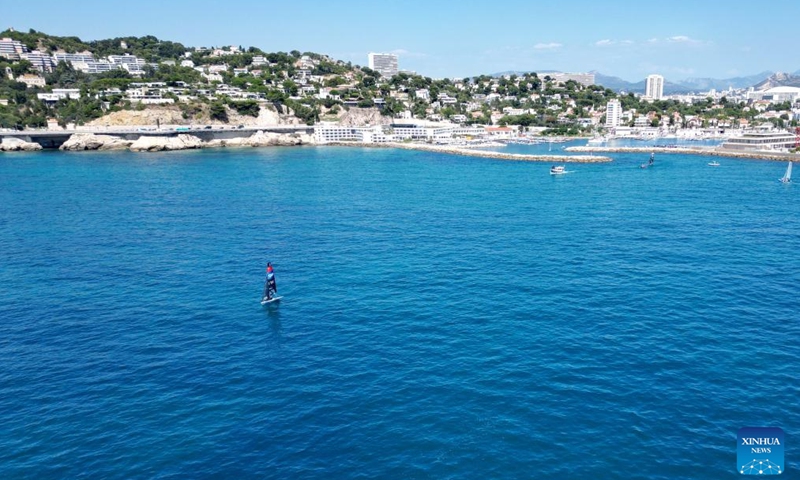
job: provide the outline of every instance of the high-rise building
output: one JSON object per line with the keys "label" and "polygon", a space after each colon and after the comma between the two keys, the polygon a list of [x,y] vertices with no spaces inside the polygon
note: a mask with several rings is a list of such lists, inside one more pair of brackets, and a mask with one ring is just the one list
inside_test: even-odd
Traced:
{"label": "high-rise building", "polygon": [[664,77],[660,75],[653,74],[648,76],[646,80],[646,96],[655,100],[663,99]]}
{"label": "high-rise building", "polygon": [[397,55],[380,53],[368,53],[368,64],[369,68],[376,71],[386,78],[390,78],[398,73],[398,59]]}
{"label": "high-rise building", "polygon": [[621,102],[617,99],[613,99],[608,102],[606,109],[606,121],[605,123],[606,127],[614,128],[615,127],[620,126],[621,122],[622,112]]}

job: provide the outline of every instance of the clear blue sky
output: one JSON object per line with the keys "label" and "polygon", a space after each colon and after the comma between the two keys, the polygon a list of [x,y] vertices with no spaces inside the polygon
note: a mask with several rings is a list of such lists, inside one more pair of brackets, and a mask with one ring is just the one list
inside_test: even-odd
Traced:
{"label": "clear blue sky", "polygon": [[800,56],[795,51],[800,11],[800,0],[706,2],[702,0],[639,1],[555,1],[347,0],[222,1],[218,0],[144,0],[122,3],[92,0],[73,2],[40,0],[30,3],[0,0],[0,28],[34,29],[57,35],[75,35],[85,40],[149,34],[189,46],[231,45],[256,46],[268,51],[313,51],[365,66],[368,51],[398,53],[400,67],[433,77],[467,76],[511,70],[537,71],[554,70],[574,72],[594,70],[633,81],[642,79],[649,73],[660,73],[670,80],[698,77],[725,78],[759,73],[765,70],[792,72],[800,69]]}

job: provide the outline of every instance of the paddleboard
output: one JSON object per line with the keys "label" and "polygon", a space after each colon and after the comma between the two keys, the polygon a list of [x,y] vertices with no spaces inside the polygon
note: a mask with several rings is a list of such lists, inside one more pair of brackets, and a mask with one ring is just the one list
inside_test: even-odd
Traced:
{"label": "paddleboard", "polygon": [[280,296],[277,296],[279,297],[274,297],[268,300],[262,300],[260,304],[265,305],[273,303],[278,302],[284,297]]}

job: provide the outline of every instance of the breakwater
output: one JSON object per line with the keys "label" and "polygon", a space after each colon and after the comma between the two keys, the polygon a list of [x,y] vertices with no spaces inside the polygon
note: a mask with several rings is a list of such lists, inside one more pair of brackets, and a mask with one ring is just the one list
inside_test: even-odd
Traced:
{"label": "breakwater", "polygon": [[604,163],[613,161],[610,157],[593,155],[547,155],[525,154],[515,154],[441,145],[435,145],[416,143],[400,143],[396,142],[378,143],[346,142],[331,142],[322,145],[376,148],[393,148],[409,150],[417,150],[456,155],[519,161],[545,162],[552,163]]}
{"label": "breakwater", "polygon": [[717,147],[617,147],[573,146],[566,148],[566,151],[574,152],[621,153],[643,153],[682,154],[725,157],[777,161],[784,161],[789,160],[800,161],[800,154],[762,151],[743,151],[726,149]]}

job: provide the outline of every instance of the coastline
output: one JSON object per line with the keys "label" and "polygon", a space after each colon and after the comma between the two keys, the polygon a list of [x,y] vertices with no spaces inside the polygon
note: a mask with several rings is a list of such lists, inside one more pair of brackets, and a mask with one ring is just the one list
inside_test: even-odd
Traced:
{"label": "coastline", "polygon": [[[554,155],[507,153],[466,146],[436,145],[425,143],[407,142],[366,143],[355,141],[343,141],[318,143],[313,135],[306,133],[278,133],[259,130],[249,136],[221,139],[204,139],[192,134],[162,135],[150,135],[131,140],[112,133],[74,133],[58,148],[63,151],[123,150],[146,152],[215,148],[291,146],[339,146],[363,148],[389,148],[424,151],[453,155],[487,158],[502,160],[553,163],[606,163],[614,161],[611,157],[595,154],[606,153],[681,154],[774,161],[800,161],[800,154],[764,151],[741,151],[725,149],[718,147],[689,147],[685,146],[665,147],[651,147],[573,146],[565,148],[566,152],[575,153],[579,155]],[[0,152],[11,152],[38,151],[43,149],[39,143],[27,141],[12,137],[4,137],[0,143]]]}
{"label": "coastline", "polygon": [[[212,148],[294,146],[343,146],[363,148],[392,148],[408,150],[416,150],[455,155],[497,159],[502,160],[559,163],[605,163],[613,161],[610,157],[591,154],[587,155],[552,155],[508,153],[456,146],[393,142],[382,143],[344,142],[334,142],[318,143],[313,135],[302,133],[281,133],[265,132],[260,130],[250,135],[233,138],[205,140],[193,134],[161,135],[140,136],[136,141],[108,133],[74,133],[58,149],[64,151],[102,151],[125,150],[136,152],[153,152]],[[8,136],[0,144],[0,151],[28,151],[41,150],[42,146],[35,142],[29,142]]]}
{"label": "coastline", "polygon": [[750,159],[772,161],[800,161],[800,154],[785,153],[762,151],[741,151],[725,149],[718,147],[643,147],[606,147],[584,146],[575,146],[571,147],[567,147],[565,151],[577,152],[618,153],[646,153],[681,154],[735,158]]}

